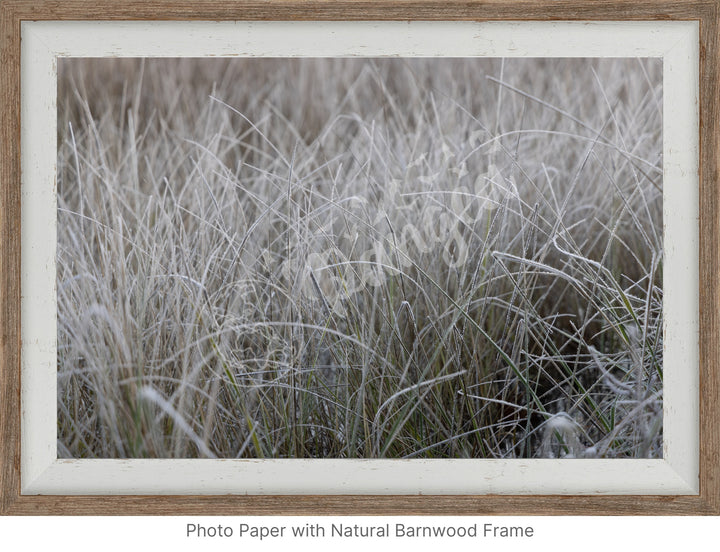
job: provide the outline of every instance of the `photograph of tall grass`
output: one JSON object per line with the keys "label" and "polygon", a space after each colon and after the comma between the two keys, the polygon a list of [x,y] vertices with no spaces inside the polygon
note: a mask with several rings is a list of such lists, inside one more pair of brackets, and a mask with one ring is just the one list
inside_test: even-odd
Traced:
{"label": "photograph of tall grass", "polygon": [[57,257],[58,456],[66,458],[660,458],[663,444],[663,266],[662,59],[317,58],[117,59],[64,58],[58,60]]}

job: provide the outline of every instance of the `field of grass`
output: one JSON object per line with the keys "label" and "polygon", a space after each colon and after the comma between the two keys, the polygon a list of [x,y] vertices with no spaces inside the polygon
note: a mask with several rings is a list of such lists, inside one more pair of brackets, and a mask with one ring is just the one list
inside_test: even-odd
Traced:
{"label": "field of grass", "polygon": [[663,315],[662,310],[662,65],[659,59],[341,59],[61,59],[58,68],[58,452],[60,457],[379,458],[656,458],[662,456]]}

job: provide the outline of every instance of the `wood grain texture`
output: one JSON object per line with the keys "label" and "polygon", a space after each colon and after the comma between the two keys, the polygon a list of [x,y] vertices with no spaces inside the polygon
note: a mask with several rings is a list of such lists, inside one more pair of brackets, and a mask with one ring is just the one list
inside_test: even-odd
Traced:
{"label": "wood grain texture", "polygon": [[106,0],[45,0],[4,0],[7,4],[14,7],[22,19],[39,20],[315,20],[554,20],[691,20],[711,11],[717,0],[517,0],[444,1],[440,0],[227,0],[163,1],[130,0],[116,3]]}
{"label": "wood grain texture", "polygon": [[720,2],[714,2],[711,11],[700,23],[700,186],[699,194],[700,202],[699,218],[700,224],[699,272],[700,276],[699,316],[700,342],[699,354],[700,368],[700,493],[716,513],[720,513],[720,273],[720,46]]}
{"label": "wood grain texture", "polygon": [[0,513],[8,511],[20,492],[20,269],[20,35],[19,19],[13,5],[2,3],[0,7],[0,64],[3,68],[0,76],[0,411]]}
{"label": "wood grain texture", "polygon": [[[339,1],[250,1],[206,0],[189,2],[86,0],[53,1],[4,0],[0,6],[0,108],[0,378],[0,513],[18,515],[64,514],[75,515],[200,514],[371,515],[414,514],[637,515],[720,514],[720,67],[719,38],[720,0],[600,1],[549,0],[511,1],[504,0],[468,1],[379,0]],[[327,496],[24,496],[20,494],[20,33],[21,20],[235,20],[675,20],[696,20],[700,22],[700,367],[700,496],[693,496]]]}
{"label": "wood grain texture", "polygon": [[55,496],[20,497],[13,505],[9,513],[16,515],[215,515],[682,515],[686,514],[699,515],[717,514],[708,502],[698,497],[639,496],[607,497],[553,496],[359,496],[332,496],[129,496],[77,497]]}

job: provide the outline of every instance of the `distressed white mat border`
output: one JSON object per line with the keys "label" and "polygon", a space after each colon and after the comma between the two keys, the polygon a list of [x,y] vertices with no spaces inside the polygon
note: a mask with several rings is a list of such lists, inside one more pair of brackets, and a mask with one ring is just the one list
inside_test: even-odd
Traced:
{"label": "distressed white mat border", "polygon": [[[22,262],[22,434],[21,477],[23,494],[612,494],[697,494],[699,469],[698,340],[698,24],[691,22],[596,22],[592,23],[356,22],[22,22],[22,38]],[[664,74],[664,228],[665,250],[664,281],[664,459],[652,460],[58,460],[56,438],[56,188],[56,57],[153,56],[239,56],[348,56],[663,57]]]}

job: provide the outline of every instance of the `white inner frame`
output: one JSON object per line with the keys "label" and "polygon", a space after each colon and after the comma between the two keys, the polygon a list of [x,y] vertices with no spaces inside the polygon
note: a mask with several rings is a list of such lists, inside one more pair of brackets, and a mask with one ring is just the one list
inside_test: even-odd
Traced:
{"label": "white inner frame", "polygon": [[[23,494],[676,494],[698,494],[699,459],[698,316],[699,263],[698,242],[698,138],[699,30],[697,22],[558,22],[552,23],[464,22],[23,22],[21,29],[22,274],[21,279],[22,357],[21,481]],[[664,157],[664,458],[660,460],[330,460],[57,460],[56,303],[56,57],[307,56],[392,56],[456,57],[662,57],[664,86],[663,149]]]}

